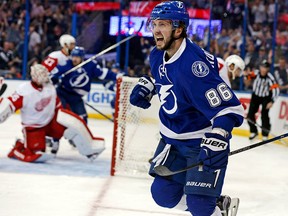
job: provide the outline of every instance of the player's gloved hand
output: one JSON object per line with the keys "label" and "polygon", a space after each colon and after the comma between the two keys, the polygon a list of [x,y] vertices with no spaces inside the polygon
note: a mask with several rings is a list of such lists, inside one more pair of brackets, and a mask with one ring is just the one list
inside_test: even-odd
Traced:
{"label": "player's gloved hand", "polygon": [[115,92],[116,90],[116,82],[111,80],[112,81],[104,82],[103,85],[106,90],[109,90]]}
{"label": "player's gloved hand", "polygon": [[146,109],[150,107],[151,105],[150,100],[151,102],[152,96],[156,94],[156,90],[154,85],[150,77],[146,76],[144,76],[140,78],[137,84],[133,89],[130,96],[130,102],[132,105]]}
{"label": "player's gloved hand", "polygon": [[61,81],[58,77],[54,76],[50,76],[50,79],[53,84],[53,85],[57,85],[61,83]]}
{"label": "player's gloved hand", "polygon": [[225,138],[225,137],[217,133],[205,133],[205,135],[202,139],[201,144],[201,149],[198,158],[198,162],[203,162],[203,170],[208,171],[212,169],[215,170],[215,169],[219,169],[225,167],[228,163],[228,155],[230,151],[229,140],[229,138]]}

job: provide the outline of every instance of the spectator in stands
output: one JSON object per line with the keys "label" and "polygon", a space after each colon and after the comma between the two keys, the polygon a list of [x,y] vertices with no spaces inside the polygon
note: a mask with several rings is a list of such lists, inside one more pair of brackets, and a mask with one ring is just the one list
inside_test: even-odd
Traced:
{"label": "spectator in stands", "polygon": [[10,68],[9,71],[3,76],[7,79],[19,79],[21,78],[21,74],[17,66],[17,64],[13,64]]}
{"label": "spectator in stands", "polygon": [[254,22],[257,23],[263,23],[267,21],[266,9],[263,1],[259,0],[255,0],[253,7],[252,5],[252,10],[251,12],[254,16]]}
{"label": "spectator in stands", "polygon": [[258,57],[257,52],[255,50],[255,46],[253,42],[253,40],[249,40],[248,42],[247,40],[247,47],[246,54],[244,59],[245,65],[246,65],[252,70],[256,67],[258,66],[255,66],[255,63]]}
{"label": "spectator in stands", "polygon": [[268,53],[265,47],[266,46],[261,46],[258,52],[258,56],[256,61],[254,65],[257,67],[257,66],[261,64],[261,63],[264,59],[268,59]]}
{"label": "spectator in stands", "polygon": [[285,57],[284,58],[283,56],[279,58],[279,65],[276,67],[275,68],[274,75],[279,86],[280,92],[286,94],[288,93],[288,70],[287,63]]}
{"label": "spectator in stands", "polygon": [[17,44],[21,41],[19,28],[16,21],[13,21],[8,27],[6,32],[7,34],[7,39],[15,44]]}
{"label": "spectator in stands", "polygon": [[53,47],[53,50],[55,50],[57,46],[59,38],[56,38],[54,34],[54,28],[57,24],[57,22],[53,17],[53,13],[51,7],[49,7],[45,10],[44,21],[44,32],[46,33],[47,41],[47,45]]}
{"label": "spectator in stands", "polygon": [[41,39],[40,34],[36,31],[36,27],[34,25],[30,25],[29,32],[30,30],[29,42],[28,47],[30,52],[32,52],[36,46],[41,44]]}
{"label": "spectator in stands", "polygon": [[221,33],[217,39],[218,47],[219,45],[220,52],[224,53],[224,51],[228,46],[228,44],[230,37],[229,37],[227,29],[223,28],[222,27]]}
{"label": "spectator in stands", "polygon": [[30,13],[31,18],[36,18],[43,17],[45,13],[45,11],[43,5],[42,5],[40,0],[33,0],[31,1],[32,5],[31,14]]}
{"label": "spectator in stands", "polygon": [[13,50],[11,49],[13,45],[11,42],[7,41],[6,40],[3,44],[3,47],[0,47],[0,69],[9,69],[9,65],[12,65],[14,57]]}
{"label": "spectator in stands", "polygon": [[144,63],[145,65],[149,65],[149,58],[150,52],[152,48],[152,46],[149,40],[143,37],[141,37],[140,40],[141,50],[143,55]]}

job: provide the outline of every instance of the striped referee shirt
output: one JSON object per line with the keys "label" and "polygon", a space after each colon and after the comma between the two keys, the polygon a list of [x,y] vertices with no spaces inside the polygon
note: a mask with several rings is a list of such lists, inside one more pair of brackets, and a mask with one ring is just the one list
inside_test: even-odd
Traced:
{"label": "striped referee shirt", "polygon": [[253,83],[253,92],[256,96],[261,97],[271,97],[271,100],[274,102],[277,98],[279,95],[280,91],[277,83],[276,80],[273,75],[269,72],[268,72],[266,76],[262,77],[259,70],[255,70],[255,79]]}

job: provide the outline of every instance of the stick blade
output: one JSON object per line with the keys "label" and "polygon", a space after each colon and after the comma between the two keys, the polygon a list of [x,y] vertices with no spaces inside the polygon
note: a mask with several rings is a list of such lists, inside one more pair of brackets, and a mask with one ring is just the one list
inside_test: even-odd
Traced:
{"label": "stick blade", "polygon": [[1,88],[0,91],[0,96],[5,92],[7,88],[7,84],[5,83],[4,83]]}
{"label": "stick blade", "polygon": [[162,176],[169,176],[175,174],[175,173],[170,170],[165,166],[161,165],[154,167],[154,170],[157,175]]}

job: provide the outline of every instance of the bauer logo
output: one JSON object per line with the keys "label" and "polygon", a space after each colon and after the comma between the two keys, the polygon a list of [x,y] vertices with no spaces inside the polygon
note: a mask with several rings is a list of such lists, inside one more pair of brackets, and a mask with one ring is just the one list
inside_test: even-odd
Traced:
{"label": "bauer logo", "polygon": [[209,183],[201,182],[190,181],[187,181],[186,186],[203,187],[201,188],[210,188],[213,186]]}
{"label": "bauer logo", "polygon": [[221,141],[217,139],[213,139],[213,138],[208,139],[203,138],[201,142],[201,147],[204,146],[205,146],[214,151],[221,151],[226,149],[228,145],[228,143]]}
{"label": "bauer logo", "polygon": [[209,70],[208,66],[203,62],[201,61],[197,61],[193,63],[192,66],[192,71],[195,76],[200,77],[204,77],[208,75],[209,74]]}

